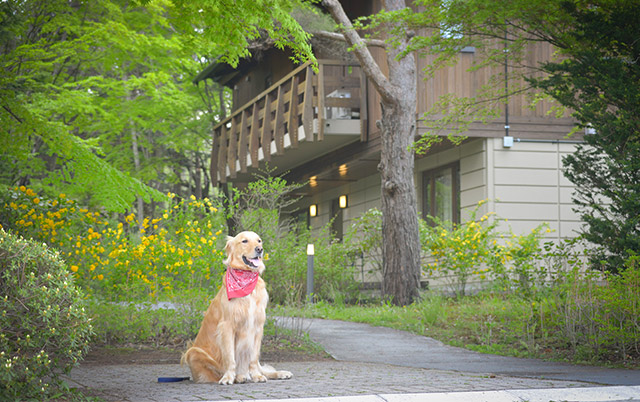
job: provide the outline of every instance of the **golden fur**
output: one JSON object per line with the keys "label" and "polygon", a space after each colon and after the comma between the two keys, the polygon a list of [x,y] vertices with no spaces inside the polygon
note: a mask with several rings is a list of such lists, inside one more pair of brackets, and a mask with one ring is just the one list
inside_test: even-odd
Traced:
{"label": "golden fur", "polygon": [[[258,282],[252,293],[243,297],[228,299],[225,281],[206,312],[197,336],[182,357],[181,363],[189,365],[193,381],[198,383],[215,382],[222,384],[243,383],[247,381],[264,382],[268,379],[287,379],[293,377],[289,371],[277,371],[271,367],[260,365],[259,358],[264,324],[266,316],[265,309],[268,302],[268,296],[263,279],[258,277]],[[252,232],[244,231],[233,237],[228,236],[225,250],[228,258],[224,261],[228,268],[251,270],[258,270],[261,275],[265,268],[262,262],[263,247],[260,237]],[[247,265],[247,258],[256,263]]]}

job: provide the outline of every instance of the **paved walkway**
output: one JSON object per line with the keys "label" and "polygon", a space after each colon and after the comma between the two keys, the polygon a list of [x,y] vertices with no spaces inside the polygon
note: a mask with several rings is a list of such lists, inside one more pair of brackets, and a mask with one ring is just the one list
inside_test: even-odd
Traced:
{"label": "paved walkway", "polygon": [[[309,398],[313,401],[331,402],[462,401],[560,401],[640,401],[640,371],[603,369],[542,362],[537,360],[508,358],[480,354],[447,346],[431,339],[393,330],[337,321],[282,319],[280,325],[302,327],[337,360],[331,361],[277,363],[276,368],[292,371],[295,377],[290,380],[223,386],[216,384],[195,384],[190,381],[171,383],[157,383],[157,377],[189,377],[188,369],[177,364],[162,365],[80,366],[71,372],[69,381],[72,386],[92,389],[94,394],[108,401],[167,401],[276,400]],[[601,386],[622,383],[626,386]]]}

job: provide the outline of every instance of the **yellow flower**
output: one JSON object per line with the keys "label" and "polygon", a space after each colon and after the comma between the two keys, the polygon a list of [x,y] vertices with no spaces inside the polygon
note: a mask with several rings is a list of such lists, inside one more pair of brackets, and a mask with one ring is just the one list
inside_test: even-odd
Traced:
{"label": "yellow flower", "polygon": [[19,187],[20,191],[24,192],[26,191],[26,187],[23,185]]}
{"label": "yellow flower", "polygon": [[165,213],[162,215],[164,219],[168,219],[169,217],[167,213]]}
{"label": "yellow flower", "polygon": [[36,197],[36,198],[33,199],[33,203],[38,204],[40,201],[40,199]]}
{"label": "yellow flower", "polygon": [[78,266],[74,265],[73,264],[70,268],[72,272],[77,272],[79,268]]}
{"label": "yellow flower", "polygon": [[96,277],[100,280],[103,280],[104,278],[105,277],[101,274],[100,274]]}

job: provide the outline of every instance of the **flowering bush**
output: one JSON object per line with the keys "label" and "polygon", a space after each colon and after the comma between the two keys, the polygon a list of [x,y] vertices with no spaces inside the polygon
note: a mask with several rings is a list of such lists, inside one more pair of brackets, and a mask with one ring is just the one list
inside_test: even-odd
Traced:
{"label": "flowering bush", "polygon": [[476,222],[477,207],[470,215],[470,220],[457,225],[450,222],[444,222],[437,218],[432,218],[434,226],[425,225],[421,226],[423,242],[423,254],[432,257],[433,261],[427,264],[427,268],[432,275],[439,274],[454,293],[458,296],[464,296],[469,279],[474,276],[485,279],[489,268],[481,267],[483,263],[492,252],[492,242],[497,221],[489,221],[490,214],[484,215]]}
{"label": "flowering bush", "polygon": [[61,194],[54,198],[42,197],[24,186],[11,189],[4,196],[5,200],[0,225],[61,250],[61,254],[66,260],[77,281],[90,294],[99,294],[103,297],[111,299],[145,297],[158,297],[160,293],[171,296],[174,291],[208,287],[219,282],[219,278],[224,270],[222,246],[224,239],[220,239],[225,223],[223,215],[210,199],[196,200],[193,196],[188,200],[180,200],[170,193],[171,205],[159,213],[157,218],[146,218],[140,223],[134,214],[127,215],[120,221],[112,222],[98,212],[82,208],[74,201]]}
{"label": "flowering bush", "polygon": [[476,220],[477,210],[485,202],[481,201],[466,222],[458,224],[431,218],[433,225],[424,224],[421,228],[422,250],[426,260],[425,267],[429,275],[440,278],[458,296],[464,296],[469,282],[473,279],[483,282],[491,279],[496,287],[503,292],[516,290],[528,297],[532,296],[535,290],[551,278],[550,267],[543,262],[546,257],[541,241],[544,234],[550,232],[548,225],[543,223],[524,236],[511,233],[501,233],[497,232],[498,218],[489,219],[495,213],[488,213]]}
{"label": "flowering bush", "polygon": [[84,306],[82,293],[75,285],[73,276],[68,270],[58,253],[41,244],[19,238],[0,229],[0,296],[0,400],[44,400],[65,385],[59,374],[69,372],[88,350],[88,343],[92,330]]}

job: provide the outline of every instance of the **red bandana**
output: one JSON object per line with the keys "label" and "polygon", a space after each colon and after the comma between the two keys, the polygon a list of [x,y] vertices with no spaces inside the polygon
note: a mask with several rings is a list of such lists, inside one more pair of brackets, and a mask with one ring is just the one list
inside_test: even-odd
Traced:
{"label": "red bandana", "polygon": [[259,273],[256,271],[243,270],[239,269],[235,269],[228,267],[226,273],[226,288],[229,301],[233,298],[243,297],[249,295],[255,288],[258,281]]}

